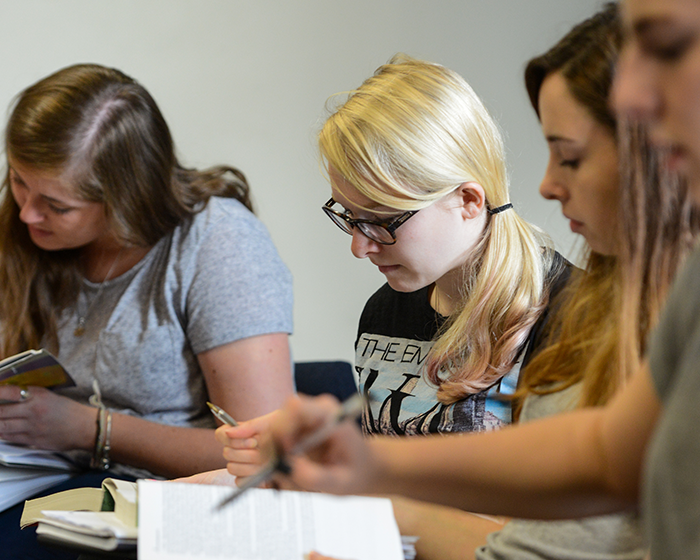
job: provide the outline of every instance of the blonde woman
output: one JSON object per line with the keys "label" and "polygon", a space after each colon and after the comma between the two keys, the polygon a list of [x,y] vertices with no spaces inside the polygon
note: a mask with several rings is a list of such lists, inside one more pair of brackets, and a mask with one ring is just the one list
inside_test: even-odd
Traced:
{"label": "blonde woman", "polygon": [[[498,128],[473,90],[458,74],[440,65],[399,55],[375,72],[328,119],[319,134],[319,147],[331,186],[331,196],[322,209],[339,228],[352,236],[351,251],[356,258],[367,258],[388,280],[369,300],[361,316],[356,343],[355,367],[359,378],[359,389],[368,399],[361,421],[365,434],[400,436],[489,431],[511,422],[511,405],[507,397],[515,390],[521,365],[536,345],[537,321],[543,321],[551,287],[562,284],[569,270],[563,259],[549,248],[546,236],[520,218],[510,203],[502,140]],[[217,433],[231,474],[244,477],[258,470],[259,456],[256,446],[267,419],[234,428],[221,428]],[[478,543],[501,526],[501,522],[476,517],[470,531]],[[395,503],[397,517],[422,518],[429,514],[422,504]]]}
{"label": "blonde woman", "polygon": [[355,363],[361,390],[369,401],[361,422],[366,434],[407,435],[489,430],[510,422],[510,404],[501,397],[513,391],[532,329],[547,305],[549,284],[562,266],[542,234],[520,218],[510,203],[502,142],[497,127],[469,85],[455,73],[439,65],[397,56],[362,84],[325,123],[319,137],[320,152],[328,172],[333,197],[322,208],[338,227],[352,236],[351,251],[356,258],[368,258],[386,278],[388,283],[369,299],[360,320]]}
{"label": "blonde woman", "polygon": [[[319,147],[330,180],[332,196],[322,209],[337,226],[351,236],[352,255],[370,260],[388,280],[369,300],[362,314],[356,345],[356,365],[361,391],[368,398],[362,421],[365,434],[414,435],[490,430],[511,422],[510,402],[502,397],[513,393],[523,357],[533,348],[533,327],[544,315],[551,285],[563,278],[564,260],[548,248],[547,237],[519,217],[509,200],[507,175],[500,132],[477,96],[461,76],[442,66],[400,55],[374,72],[328,119],[319,134]],[[255,444],[268,419],[218,431],[230,474],[247,477],[257,469],[259,458]]]}

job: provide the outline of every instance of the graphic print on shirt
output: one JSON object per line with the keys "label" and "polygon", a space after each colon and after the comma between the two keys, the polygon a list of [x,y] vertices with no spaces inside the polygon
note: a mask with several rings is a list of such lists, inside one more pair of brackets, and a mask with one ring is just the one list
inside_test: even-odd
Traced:
{"label": "graphic print on shirt", "polygon": [[364,333],[358,339],[356,350],[356,368],[359,378],[359,388],[366,398],[368,403],[362,417],[363,431],[367,434],[402,435],[481,431],[496,429],[511,421],[510,403],[501,397],[514,391],[519,371],[519,363],[498,383],[487,390],[448,405],[437,402],[437,388],[426,381],[423,372],[426,359],[433,341],[421,341]]}

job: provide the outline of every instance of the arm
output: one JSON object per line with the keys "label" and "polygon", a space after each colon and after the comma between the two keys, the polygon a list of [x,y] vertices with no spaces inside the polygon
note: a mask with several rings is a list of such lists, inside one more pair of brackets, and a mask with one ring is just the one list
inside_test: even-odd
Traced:
{"label": "arm", "polygon": [[[292,478],[302,488],[339,493],[381,493],[400,494],[471,511],[550,519],[607,513],[634,505],[637,498],[641,468],[646,446],[661,410],[646,366],[606,408],[582,410],[489,433],[440,438],[376,439],[367,443],[350,423],[343,425],[321,446],[308,455],[292,458]],[[272,427],[275,446],[287,451],[307,432],[326,422],[335,406],[329,399],[308,400],[292,399]]]}
{"label": "arm", "polygon": [[[279,407],[283,400],[293,392],[290,356],[286,334],[270,334],[239,340],[213,349],[198,355],[211,398],[233,415],[243,418],[260,415]],[[197,472],[225,467],[220,445],[215,439],[214,430],[170,426],[127,415],[114,413],[112,422],[111,457],[113,461],[147,469],[157,474],[169,477],[186,476]],[[41,448],[62,450],[79,449],[92,452],[96,433],[96,409],[38,387],[30,387],[30,400],[0,407],[0,438]],[[19,401],[19,389],[15,387],[1,387],[0,397]]]}
{"label": "arm", "polygon": [[[234,418],[243,420],[262,415],[278,408],[293,392],[291,365],[287,335],[279,333],[247,338],[221,346],[200,354],[198,358],[204,374],[210,399],[230,413]],[[226,463],[223,458],[220,444],[216,441],[213,430],[168,427],[136,418],[119,415],[113,419],[112,455],[115,460],[131,465],[140,466],[169,477],[190,475],[194,473],[224,467]]]}
{"label": "arm", "polygon": [[396,520],[401,534],[420,537],[415,546],[417,556],[423,560],[466,560],[474,558],[476,548],[485,544],[487,535],[502,528],[508,519],[477,515],[460,510],[401,497],[394,495],[391,499]]}

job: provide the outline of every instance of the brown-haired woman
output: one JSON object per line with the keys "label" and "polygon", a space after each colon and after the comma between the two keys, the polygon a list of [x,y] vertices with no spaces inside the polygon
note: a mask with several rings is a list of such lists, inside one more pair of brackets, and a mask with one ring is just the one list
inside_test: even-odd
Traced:
{"label": "brown-haired woman", "polygon": [[168,477],[190,474],[224,465],[213,431],[216,426],[205,402],[214,401],[242,420],[275,410],[293,390],[288,338],[291,327],[291,279],[262,224],[253,216],[245,177],[233,167],[217,167],[203,171],[183,168],[176,158],[171,134],[154,100],[140,84],[116,69],[87,64],[65,68],[37,82],[19,95],[8,122],[5,139],[8,166],[0,212],[0,357],[5,357],[31,348],[45,347],[54,352],[76,381],[76,387],[54,392],[37,387],[0,387],[0,400],[15,401],[0,406],[0,439],[41,448],[70,452],[80,462],[114,473],[135,476],[145,472]]}

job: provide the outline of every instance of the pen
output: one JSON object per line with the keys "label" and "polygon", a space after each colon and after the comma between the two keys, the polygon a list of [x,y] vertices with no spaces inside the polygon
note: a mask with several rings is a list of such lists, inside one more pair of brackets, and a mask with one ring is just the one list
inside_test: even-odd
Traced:
{"label": "pen", "polygon": [[210,402],[206,402],[215,417],[225,424],[234,427],[238,426],[236,420],[220,407]]}
{"label": "pen", "polygon": [[[289,455],[297,455],[315,447],[327,439],[341,422],[350,418],[356,418],[363,411],[364,398],[359,392],[342,402],[341,407],[329,422],[325,424],[307,437],[296,444],[289,453]],[[217,510],[222,508],[237,498],[246,491],[259,485],[267,480],[276,472],[281,472],[288,475],[291,471],[284,455],[273,459],[264,466],[257,474],[250,477],[217,505]]]}

